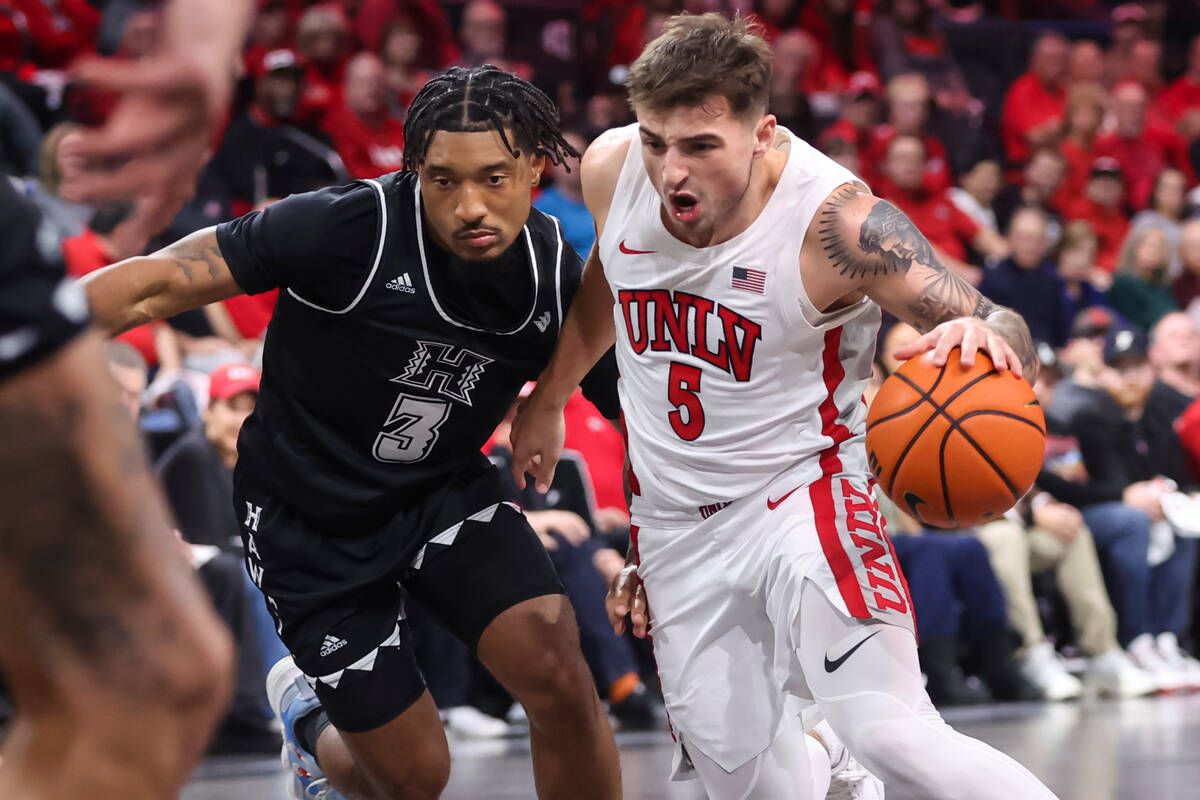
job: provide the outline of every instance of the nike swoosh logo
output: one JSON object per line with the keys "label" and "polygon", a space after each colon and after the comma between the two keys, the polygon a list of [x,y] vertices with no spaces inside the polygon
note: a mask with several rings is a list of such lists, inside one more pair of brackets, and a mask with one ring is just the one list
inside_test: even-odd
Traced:
{"label": "nike swoosh logo", "polygon": [[919,521],[924,521],[918,509],[918,505],[929,505],[920,496],[911,491],[905,491],[903,497],[904,502],[908,507],[913,517]]}
{"label": "nike swoosh logo", "polygon": [[658,252],[656,251],[651,251],[632,249],[626,246],[625,240],[622,240],[619,244],[619,249],[621,253],[634,255],[645,254],[653,254]]}
{"label": "nike swoosh logo", "polygon": [[767,501],[767,505],[769,510],[773,511],[792,494],[802,487],[796,486],[777,500],[772,501],[768,496]]}
{"label": "nike swoosh logo", "polygon": [[827,673],[831,673],[835,671],[858,649],[867,641],[881,631],[877,630],[862,639],[845,653],[834,661],[830,660],[827,653],[824,659],[824,668]]}

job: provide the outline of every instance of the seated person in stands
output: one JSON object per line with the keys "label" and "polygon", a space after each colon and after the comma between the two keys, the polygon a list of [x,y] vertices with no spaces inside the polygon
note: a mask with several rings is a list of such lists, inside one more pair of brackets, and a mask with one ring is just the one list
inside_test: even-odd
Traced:
{"label": "seated person in stands", "polygon": [[1198,541],[1175,536],[1166,522],[1161,500],[1174,486],[1165,476],[1178,457],[1178,439],[1167,443],[1153,433],[1152,416],[1145,413],[1155,375],[1147,357],[1147,339],[1139,330],[1114,327],[1108,331],[1103,348],[1104,367],[1098,379],[1104,394],[1077,411],[1071,430],[1079,444],[1087,482],[1072,482],[1044,469],[1036,484],[1056,499],[1079,508],[1096,544],[1106,576],[1109,593],[1118,615],[1118,639],[1139,666],[1151,673],[1164,691],[1200,685],[1200,665],[1178,648],[1177,638],[1186,626]]}
{"label": "seated person in stands", "polygon": [[[196,570],[219,614],[231,631],[237,648],[237,679],[233,703],[210,748],[213,753],[276,752],[278,748],[278,733],[269,725],[272,715],[268,707],[264,685],[265,671],[260,651],[260,635],[241,557],[209,544],[201,544],[180,540],[181,550]],[[140,415],[140,398],[146,387],[146,365],[140,354],[130,346],[121,342],[111,342],[108,346],[109,370],[120,388],[123,404],[135,421]],[[232,517],[232,495],[231,490],[220,506]]]}
{"label": "seated person in stands", "polygon": [[[1076,646],[1091,659],[1085,678],[1090,690],[1116,697],[1132,697],[1154,692],[1158,685],[1150,674],[1134,665],[1118,644],[1116,615],[1109,598],[1093,540],[1079,510],[1036,488],[1002,519],[980,525],[976,534],[988,549],[991,562],[1006,594],[1009,622],[1021,637],[1020,661],[1022,673],[1049,700],[1063,700],[1081,695],[1085,685],[1065,669],[1043,628],[1032,584],[1032,573],[1054,570],[1055,585],[1065,601]],[[1041,343],[1042,366],[1034,387],[1042,406],[1049,405],[1061,372],[1051,348]],[[1069,438],[1051,435],[1047,450],[1047,469],[1060,459],[1069,462],[1077,444]]]}
{"label": "seated person in stands", "polygon": [[[611,713],[625,730],[657,727],[657,717],[648,691],[638,676],[638,661],[629,638],[613,636],[604,603],[607,587],[603,576],[620,555],[593,538],[595,498],[586,463],[577,453],[564,449],[549,492],[543,496],[531,486],[520,492],[513,483],[508,494],[521,505],[530,524],[545,546],[565,587],[579,623],[581,646],[601,696],[607,699]],[[510,480],[511,453],[509,436],[516,409],[516,404],[496,431],[488,448],[488,454],[504,480]],[[526,395],[532,386],[528,386],[521,394]]]}

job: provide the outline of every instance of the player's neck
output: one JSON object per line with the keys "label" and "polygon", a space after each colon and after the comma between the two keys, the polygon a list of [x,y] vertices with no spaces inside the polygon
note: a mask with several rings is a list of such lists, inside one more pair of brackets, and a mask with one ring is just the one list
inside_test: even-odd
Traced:
{"label": "player's neck", "polygon": [[764,157],[754,163],[747,187],[736,206],[710,225],[702,226],[683,226],[673,220],[665,208],[660,207],[660,215],[668,231],[676,238],[695,248],[709,247],[719,245],[737,236],[749,228],[763,211],[777,187],[789,154],[778,150],[770,150]]}

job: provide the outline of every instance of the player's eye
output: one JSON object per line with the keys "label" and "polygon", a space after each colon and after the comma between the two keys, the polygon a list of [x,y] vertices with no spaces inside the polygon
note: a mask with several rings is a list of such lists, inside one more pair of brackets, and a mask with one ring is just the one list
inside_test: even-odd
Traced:
{"label": "player's eye", "polygon": [[664,144],[662,142],[654,141],[649,141],[645,144],[652,152],[657,153],[661,153],[666,149]]}
{"label": "player's eye", "polygon": [[437,177],[433,179],[433,183],[438,186],[444,188],[450,186],[450,180],[445,177]]}
{"label": "player's eye", "polygon": [[502,185],[504,183],[505,175],[492,175],[488,177],[488,181],[489,185],[496,186]]}

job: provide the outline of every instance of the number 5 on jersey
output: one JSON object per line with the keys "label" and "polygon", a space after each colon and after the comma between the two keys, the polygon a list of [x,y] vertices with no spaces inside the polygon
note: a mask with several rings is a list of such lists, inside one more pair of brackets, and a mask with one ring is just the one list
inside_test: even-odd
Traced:
{"label": "number 5 on jersey", "polygon": [[676,409],[668,413],[668,419],[674,431],[682,440],[693,441],[702,434],[705,426],[705,416],[699,395],[702,373],[700,368],[678,362],[671,362],[668,383],[668,400]]}

